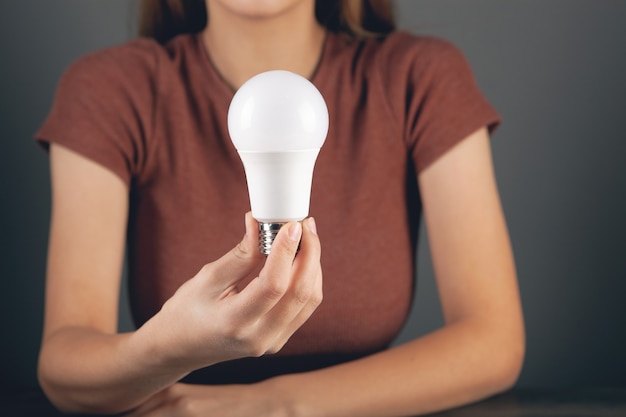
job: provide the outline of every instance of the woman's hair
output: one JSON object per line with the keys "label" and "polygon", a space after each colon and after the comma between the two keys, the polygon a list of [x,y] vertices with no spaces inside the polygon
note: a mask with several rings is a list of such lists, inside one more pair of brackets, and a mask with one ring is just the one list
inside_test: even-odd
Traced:
{"label": "woman's hair", "polygon": [[[354,36],[384,36],[395,29],[395,25],[391,0],[316,0],[315,10],[318,21],[329,30],[335,32],[344,32]],[[140,35],[154,38],[161,43],[166,42],[177,35],[185,33],[196,33],[204,29],[207,23],[207,13],[205,0],[141,0],[139,14],[140,21],[139,25]]]}

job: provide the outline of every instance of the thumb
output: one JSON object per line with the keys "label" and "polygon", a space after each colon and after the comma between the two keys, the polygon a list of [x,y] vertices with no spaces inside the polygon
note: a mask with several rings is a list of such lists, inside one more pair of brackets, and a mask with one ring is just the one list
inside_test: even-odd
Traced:
{"label": "thumb", "polygon": [[232,249],[226,254],[211,264],[212,268],[212,274],[219,280],[227,285],[230,285],[251,274],[260,264],[264,259],[258,248],[258,223],[252,216],[251,211],[245,214],[245,220],[246,232],[242,240]]}

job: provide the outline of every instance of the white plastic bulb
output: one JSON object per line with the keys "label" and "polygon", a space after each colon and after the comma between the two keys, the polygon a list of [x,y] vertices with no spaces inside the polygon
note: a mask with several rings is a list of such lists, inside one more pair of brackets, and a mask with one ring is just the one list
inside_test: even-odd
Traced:
{"label": "white plastic bulb", "polygon": [[260,223],[259,246],[262,253],[268,254],[272,243],[281,225],[289,221],[300,221],[308,216],[313,172],[316,159],[328,133],[328,110],[322,95],[312,83],[302,76],[287,71],[275,70],[256,75],[242,85],[232,99],[228,113],[228,127],[231,139],[244,165],[253,217]]}

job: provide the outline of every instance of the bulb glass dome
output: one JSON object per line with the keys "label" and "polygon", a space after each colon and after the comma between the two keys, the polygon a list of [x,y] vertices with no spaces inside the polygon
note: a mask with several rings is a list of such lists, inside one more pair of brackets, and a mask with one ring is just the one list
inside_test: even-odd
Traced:
{"label": "bulb glass dome", "polygon": [[286,152],[321,148],[328,132],[328,111],[322,95],[312,83],[302,76],[286,71],[276,70],[262,73],[255,76],[242,85],[233,98],[228,113],[228,127],[231,139],[238,151],[253,152]]}

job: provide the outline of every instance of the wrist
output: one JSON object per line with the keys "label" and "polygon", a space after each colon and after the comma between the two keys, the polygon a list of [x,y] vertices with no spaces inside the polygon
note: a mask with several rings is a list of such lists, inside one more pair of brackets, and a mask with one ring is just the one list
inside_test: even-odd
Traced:
{"label": "wrist", "polygon": [[129,339],[130,349],[137,363],[149,370],[162,374],[169,374],[179,379],[185,376],[197,368],[195,367],[181,355],[176,355],[176,340],[168,339],[167,328],[169,327],[160,322],[161,311],[144,323],[139,329],[132,333]]}
{"label": "wrist", "polygon": [[259,384],[263,387],[265,397],[269,399],[273,402],[271,409],[277,411],[273,414],[277,416],[294,417],[309,417],[313,415],[310,411],[309,413],[304,405],[299,399],[297,394],[298,386],[294,380],[298,375],[283,375],[266,380]]}

